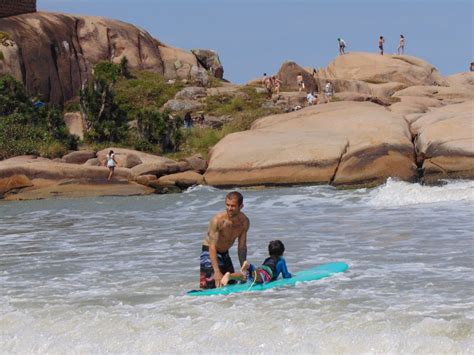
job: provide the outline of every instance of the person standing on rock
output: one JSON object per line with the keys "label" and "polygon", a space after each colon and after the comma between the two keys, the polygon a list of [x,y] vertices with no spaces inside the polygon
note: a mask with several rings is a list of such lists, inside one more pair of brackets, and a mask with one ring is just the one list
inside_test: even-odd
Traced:
{"label": "person standing on rock", "polygon": [[324,89],[325,103],[329,103],[331,101],[333,94],[333,87],[331,82],[327,82]]}
{"label": "person standing on rock", "polygon": [[338,38],[339,48],[340,55],[344,55],[345,53],[345,49],[346,45],[345,41],[341,38]]}
{"label": "person standing on rock", "polygon": [[300,73],[302,72],[298,73],[297,78],[296,77],[297,85],[300,93],[303,90],[301,89],[305,89],[304,79],[302,73]]}
{"label": "person standing on rock", "polygon": [[277,76],[273,76],[272,78],[274,85],[275,89],[275,93],[278,95],[280,94],[280,90],[282,82]]}
{"label": "person standing on rock", "polygon": [[112,149],[106,157],[106,166],[108,167],[109,171],[108,181],[110,181],[112,178],[114,174],[114,170],[117,165],[118,167],[118,164],[116,160],[115,159],[115,155]]}
{"label": "person standing on rock", "polygon": [[378,44],[381,56],[382,55],[384,54],[383,46],[385,41],[383,36],[380,36],[379,39]]}
{"label": "person standing on rock", "polygon": [[266,90],[266,97],[267,99],[271,99],[272,98],[273,90],[273,81],[271,77],[267,77],[265,73],[264,76],[263,83]]}
{"label": "person standing on rock", "polygon": [[249,227],[249,220],[245,214],[241,212],[243,205],[243,196],[238,192],[234,191],[227,194],[225,201],[225,211],[216,214],[209,222],[207,235],[202,244],[202,251],[200,257],[200,288],[206,289],[220,287],[223,275],[228,272],[234,273],[234,267],[229,254],[229,250],[237,239],[238,241],[238,255],[241,267],[247,258],[247,234]]}
{"label": "person standing on rock", "polygon": [[397,51],[398,55],[402,54],[402,55],[404,54],[405,40],[404,36],[402,33],[400,36],[399,45],[397,49]]}

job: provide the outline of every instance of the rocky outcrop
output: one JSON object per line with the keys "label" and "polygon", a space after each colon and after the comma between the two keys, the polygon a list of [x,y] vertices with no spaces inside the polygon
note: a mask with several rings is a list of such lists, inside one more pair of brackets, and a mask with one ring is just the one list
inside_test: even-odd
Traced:
{"label": "rocky outcrop", "polygon": [[162,74],[169,79],[180,78],[184,79],[195,78],[197,82],[207,81],[207,71],[192,53],[179,49],[170,47],[155,39],[147,32],[135,26],[120,21],[99,17],[39,12],[0,19],[0,29],[11,36],[12,42],[9,46],[0,45],[4,60],[0,62],[0,74],[11,74],[24,83],[30,96],[38,96],[53,103],[62,103],[77,95],[81,86],[91,75],[93,66],[100,61],[108,60],[119,63],[123,57],[127,57],[131,68],[153,71]]}
{"label": "rocky outcrop", "polygon": [[373,103],[339,102],[311,107],[296,112],[265,117],[255,122],[250,131],[235,133],[227,136],[212,149],[208,168],[205,174],[205,181],[212,186],[293,184],[312,183],[327,183],[337,185],[369,185],[383,182],[389,176],[412,182],[417,176],[417,170],[409,126],[404,119],[391,113],[380,106]]}
{"label": "rocky outcrop", "polygon": [[314,77],[303,68],[296,63],[292,61],[285,61],[281,66],[276,76],[282,81],[282,85],[285,89],[298,90],[297,82],[296,78],[300,72],[302,74],[305,87],[304,91],[310,91],[317,92],[318,90]]}
{"label": "rocky outcrop", "polygon": [[318,73],[320,77],[350,80],[358,80],[373,84],[396,83],[406,84],[406,86],[421,85],[447,86],[448,83],[431,64],[418,58],[409,56],[385,55],[383,56],[371,53],[362,53],[352,52],[345,55],[337,56],[325,69],[321,69]]}
{"label": "rocky outcrop", "polygon": [[214,77],[221,79],[223,79],[224,69],[222,65],[218,55],[216,51],[204,49],[192,49],[191,51],[196,57],[199,62],[205,69],[209,70]]}
{"label": "rocky outcrop", "polygon": [[[30,156],[22,156],[0,161],[0,199],[35,199],[57,197],[75,197],[120,195],[124,196],[163,193],[178,192],[190,186],[204,183],[203,176],[198,172],[204,172],[206,164],[200,155],[196,155],[179,162],[162,157],[137,151],[112,147],[99,151],[96,158],[92,158],[81,164],[87,158],[96,155],[94,152],[83,151],[71,152],[62,159],[52,160]],[[112,181],[107,180],[109,172],[104,165],[105,156],[110,150],[114,150],[116,159],[119,163]],[[169,175],[170,178],[158,179]]]}
{"label": "rocky outcrop", "polygon": [[81,140],[84,139],[84,133],[85,129],[84,128],[84,123],[81,112],[69,112],[64,115],[64,121],[69,132],[71,134],[75,135],[81,139]]}
{"label": "rocky outcrop", "polygon": [[165,185],[175,185],[181,189],[185,189],[192,186],[196,185],[200,185],[204,184],[204,179],[202,175],[192,171],[188,171],[179,173],[163,176],[158,179],[158,184]]}
{"label": "rocky outcrop", "polygon": [[75,151],[65,155],[62,159],[63,159],[65,163],[74,164],[83,164],[89,160],[95,158],[97,154],[93,151]]}
{"label": "rocky outcrop", "polygon": [[420,116],[412,125],[412,130],[416,136],[415,145],[418,158],[418,162],[423,168],[425,181],[430,182],[448,178],[474,178],[474,101],[467,101],[462,103],[450,105],[432,110],[425,114]]}

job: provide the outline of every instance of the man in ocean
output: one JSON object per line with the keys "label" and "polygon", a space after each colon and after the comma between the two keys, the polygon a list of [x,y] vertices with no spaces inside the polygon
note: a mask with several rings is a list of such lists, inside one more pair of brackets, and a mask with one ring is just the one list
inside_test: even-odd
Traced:
{"label": "man in ocean", "polygon": [[227,194],[225,202],[226,207],[224,212],[217,213],[209,222],[207,237],[203,240],[202,251],[200,258],[200,288],[213,288],[221,286],[221,279],[226,272],[234,273],[234,268],[229,254],[229,250],[237,239],[238,241],[238,255],[241,266],[247,258],[247,234],[249,227],[249,220],[245,214],[241,212],[243,205],[243,196],[238,192],[234,191]]}

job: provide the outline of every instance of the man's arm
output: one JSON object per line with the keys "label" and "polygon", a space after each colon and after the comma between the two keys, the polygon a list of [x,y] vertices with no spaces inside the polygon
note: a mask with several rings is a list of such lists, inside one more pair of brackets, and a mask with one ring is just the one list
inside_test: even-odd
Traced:
{"label": "man's arm", "polygon": [[242,266],[245,260],[246,261],[247,259],[247,234],[249,227],[249,222],[247,218],[246,220],[244,228],[244,229],[239,237],[238,242],[238,254],[240,265]]}
{"label": "man's arm", "polygon": [[223,276],[221,272],[218,264],[217,251],[216,246],[219,236],[218,219],[215,217],[210,220],[208,230],[209,254],[211,262],[214,272],[214,278],[216,287],[220,287],[220,283]]}

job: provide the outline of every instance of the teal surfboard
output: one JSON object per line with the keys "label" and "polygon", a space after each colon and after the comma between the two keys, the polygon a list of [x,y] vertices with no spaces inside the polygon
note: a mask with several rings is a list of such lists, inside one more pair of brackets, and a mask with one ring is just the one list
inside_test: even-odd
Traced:
{"label": "teal surfboard", "polygon": [[284,279],[280,279],[264,284],[251,284],[251,283],[231,285],[215,289],[195,290],[187,292],[188,295],[193,296],[228,295],[226,294],[256,291],[261,291],[273,288],[285,286],[292,286],[299,282],[304,282],[322,279],[330,276],[333,274],[343,272],[349,268],[348,264],[341,262],[333,262],[318,266],[292,274],[292,278]]}

